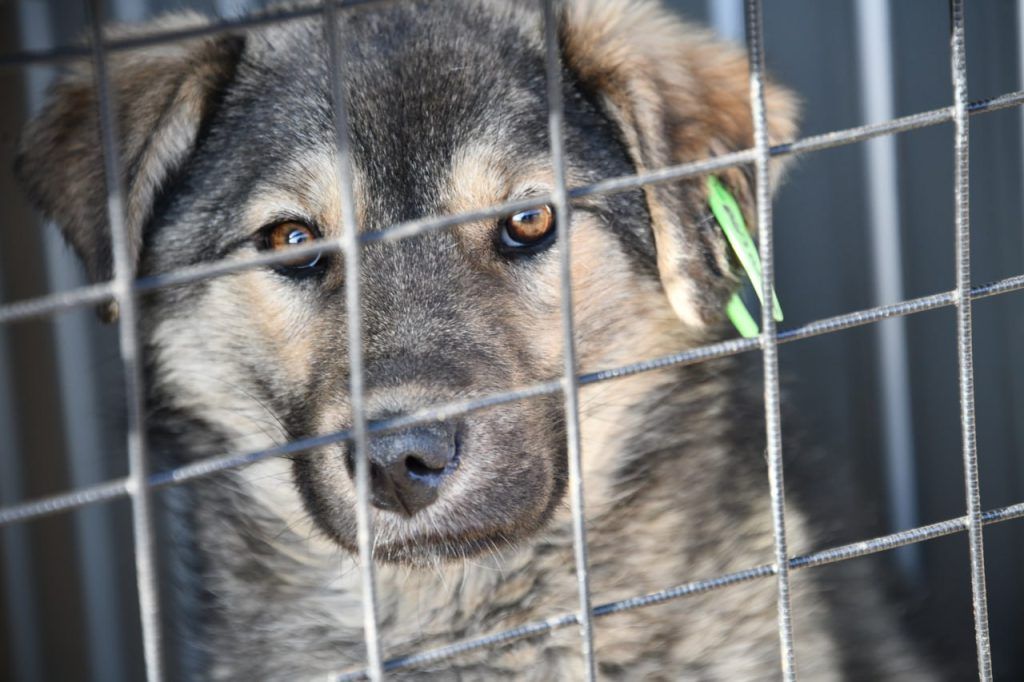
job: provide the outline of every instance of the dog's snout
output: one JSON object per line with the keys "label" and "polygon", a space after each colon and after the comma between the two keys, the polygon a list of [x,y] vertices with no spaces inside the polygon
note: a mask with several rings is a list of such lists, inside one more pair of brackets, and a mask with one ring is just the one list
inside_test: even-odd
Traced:
{"label": "dog's snout", "polygon": [[[368,455],[370,463],[372,502],[377,508],[393,511],[412,516],[437,500],[441,483],[458,466],[458,433],[453,424],[427,427],[419,427],[370,437],[368,445]],[[350,454],[349,471],[354,474],[354,466]]]}

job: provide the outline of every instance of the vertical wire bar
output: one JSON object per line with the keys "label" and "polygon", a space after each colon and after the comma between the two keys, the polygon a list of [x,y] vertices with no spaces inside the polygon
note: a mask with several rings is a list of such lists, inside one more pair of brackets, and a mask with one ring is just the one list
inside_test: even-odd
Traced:
{"label": "vertical wire bar", "polygon": [[975,420],[972,328],[969,196],[969,129],[967,73],[963,0],[951,0],[951,73],[954,91],[954,140],[955,170],[954,183],[956,248],[956,278],[955,301],[957,316],[957,344],[964,475],[967,507],[973,610],[974,615],[979,678],[984,681],[992,680],[991,658],[984,565],[983,524],[980,493]]}
{"label": "vertical wire bar", "polygon": [[[778,368],[778,345],[772,307],[768,304],[761,307],[763,369],[767,454],[774,537],[775,561],[778,589],[778,621],[783,679],[790,681],[796,679],[791,614],[789,572],[785,523],[783,462],[782,455],[780,395]],[[767,123],[765,94],[763,16],[760,0],[746,0],[747,35],[750,75],[751,108],[754,128],[756,185],[757,224],[762,273],[762,288],[766,301],[770,301],[774,286],[772,203],[770,180],[770,146]]]}
{"label": "vertical wire bar", "polygon": [[562,95],[562,69],[557,32],[557,18],[552,0],[542,0],[544,9],[547,93],[549,122],[549,140],[554,178],[554,199],[561,271],[560,275],[564,373],[562,380],[567,437],[567,449],[575,560],[580,610],[579,620],[582,651],[585,665],[585,680],[592,681],[597,678],[593,641],[593,615],[590,590],[582,473],[578,394],[579,390],[574,335],[570,240],[571,209],[565,180],[564,107]]}
{"label": "vertical wire bar", "polygon": [[[878,358],[877,374],[880,393],[880,420],[884,439],[889,516],[892,531],[917,526],[917,493],[910,385],[907,355],[906,321],[900,317],[879,323],[877,328]],[[896,142],[895,136],[871,138],[865,145],[865,180],[867,187],[871,244],[871,261],[874,265],[873,280],[877,302],[886,303],[903,300],[904,296]],[[891,15],[889,0],[858,0],[855,7],[862,112],[865,124],[879,123],[894,118]],[[897,551],[895,557],[904,577],[919,577],[921,570],[921,549],[912,544]]]}
{"label": "vertical wire bar", "polygon": [[[1018,89],[1024,89],[1024,0],[1017,0],[1016,5],[1016,9],[1017,27],[1016,36],[1018,64]],[[1022,160],[1024,160],[1024,108],[1018,108],[1018,115],[1020,116],[1022,152]],[[1019,255],[1024,258],[1024,250]],[[1024,192],[1020,195],[1024,198]]]}
{"label": "vertical wire bar", "polygon": [[125,219],[118,140],[118,128],[111,101],[112,93],[102,32],[102,12],[100,0],[88,0],[86,8],[91,24],[91,42],[99,107],[100,127],[107,195],[107,214],[110,227],[116,297],[120,315],[119,341],[122,364],[124,370],[128,429],[129,489],[132,505],[132,523],[138,595],[147,681],[161,682],[164,676],[162,653],[162,633],[154,523],[150,488],[147,484],[148,472],[140,340],[137,327],[137,301],[133,290],[134,268],[127,225]]}
{"label": "vertical wire bar", "polygon": [[366,420],[364,400],[364,379],[361,314],[360,261],[357,216],[353,191],[353,175],[348,114],[341,74],[341,59],[336,12],[334,0],[324,2],[323,20],[328,52],[328,64],[338,160],[338,172],[343,227],[342,246],[345,262],[346,305],[348,332],[352,433],[350,445],[354,451],[357,504],[357,537],[360,562],[365,641],[367,653],[367,676],[374,682],[382,680],[384,676],[378,623],[378,605],[373,552],[373,529],[369,501],[370,486]]}

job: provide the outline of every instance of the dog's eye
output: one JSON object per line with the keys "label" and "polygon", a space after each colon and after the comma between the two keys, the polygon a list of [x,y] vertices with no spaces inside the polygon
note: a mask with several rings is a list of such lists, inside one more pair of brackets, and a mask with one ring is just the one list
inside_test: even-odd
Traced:
{"label": "dog's eye", "polygon": [[[264,232],[262,245],[263,249],[277,251],[307,244],[318,239],[320,234],[312,227],[295,221],[286,221],[267,227]],[[286,274],[304,275],[317,271],[326,261],[321,251],[313,254],[307,254],[294,260],[288,260],[279,265],[278,269]]]}
{"label": "dog's eye", "polygon": [[532,253],[540,250],[550,244],[555,233],[555,220],[554,209],[550,206],[546,205],[541,207],[520,211],[504,219],[501,224],[500,242],[503,249],[513,252]]}

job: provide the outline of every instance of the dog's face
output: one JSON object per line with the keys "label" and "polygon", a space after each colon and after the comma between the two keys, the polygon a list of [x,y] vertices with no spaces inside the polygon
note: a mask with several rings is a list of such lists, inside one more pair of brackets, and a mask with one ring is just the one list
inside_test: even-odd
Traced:
{"label": "dog's face", "polygon": [[[305,20],[282,26],[125,55],[110,66],[119,110],[133,252],[141,275],[341,237],[343,199],[322,22]],[[407,3],[339,14],[342,73],[351,133],[353,187],[359,232],[368,235],[407,221],[550,194],[555,186],[549,151],[542,19],[531,3]],[[541,202],[535,209],[397,240],[367,239],[361,250],[362,331],[368,417],[377,419],[557,378],[562,370],[557,214]],[[153,409],[183,413],[237,449],[338,431],[351,426],[345,279],[342,254],[326,253],[158,292],[144,299],[144,327]],[[561,11],[567,180],[574,187],[750,145],[743,58],[684,27],[645,2],[571,2]],[[567,471],[561,397],[554,396],[496,406],[441,423],[374,436],[369,445],[378,554],[384,560],[411,561],[464,555],[527,536],[540,527],[562,500]],[[583,369],[596,369],[679,348],[721,327],[721,304],[736,279],[716,228],[707,221],[701,182],[576,199],[570,225],[578,351]],[[90,71],[67,76],[27,135],[20,170],[42,206],[57,218],[97,279],[111,274]],[[292,462],[293,483],[320,529],[347,549],[355,548],[355,497],[350,446],[338,443],[303,454]],[[783,93],[772,90],[773,130],[778,137],[791,134],[791,104]],[[588,472],[615,473],[614,453],[588,452]],[[742,172],[726,175],[742,199],[750,197]]]}

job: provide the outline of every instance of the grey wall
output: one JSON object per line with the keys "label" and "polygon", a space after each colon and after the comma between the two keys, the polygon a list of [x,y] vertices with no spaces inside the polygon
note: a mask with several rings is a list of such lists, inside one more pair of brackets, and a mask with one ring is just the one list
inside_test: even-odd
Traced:
{"label": "grey wall", "polygon": [[[945,309],[879,325],[782,346],[780,359],[796,421],[863,493],[865,518],[875,534],[961,515],[964,511],[953,310]],[[863,144],[808,155],[795,164],[775,204],[779,290],[787,316],[784,327],[895,300],[948,290],[954,286],[951,125],[911,132],[871,146]],[[142,678],[126,504],[122,502],[0,531],[0,679],[134,680]],[[84,311],[0,329],[0,504],[53,493],[125,473],[116,338]],[[812,134],[861,124],[886,111],[901,115],[949,105],[948,11],[941,0],[773,0],[766,5],[768,63],[776,77],[799,92],[804,102],[803,133]],[[975,360],[982,497],[986,509],[1024,500],[1024,419],[1024,361],[1014,352],[1024,335],[1024,293],[980,301],[975,306]],[[16,133],[51,74],[49,69],[0,70],[0,192],[5,210],[0,235],[0,301],[15,300],[74,286],[82,277],[53,230],[40,230],[9,173]],[[1021,111],[1009,110],[971,118],[971,206],[975,284],[1024,272],[1024,232],[1021,228]],[[915,606],[913,618],[971,671],[973,649],[966,538],[958,535],[889,555],[893,574]],[[1012,522],[985,530],[996,679],[1022,679],[1023,525]],[[978,100],[1022,87],[1019,4],[1008,0],[972,0],[967,13],[970,97]],[[82,24],[81,2],[24,0],[0,4],[0,40],[3,50],[68,42]],[[245,7],[245,0],[108,0],[109,16],[138,21],[181,3],[209,12],[234,13]],[[670,4],[733,39],[743,40],[740,0],[678,0]],[[871,8],[888,18],[890,34],[886,41]]]}

